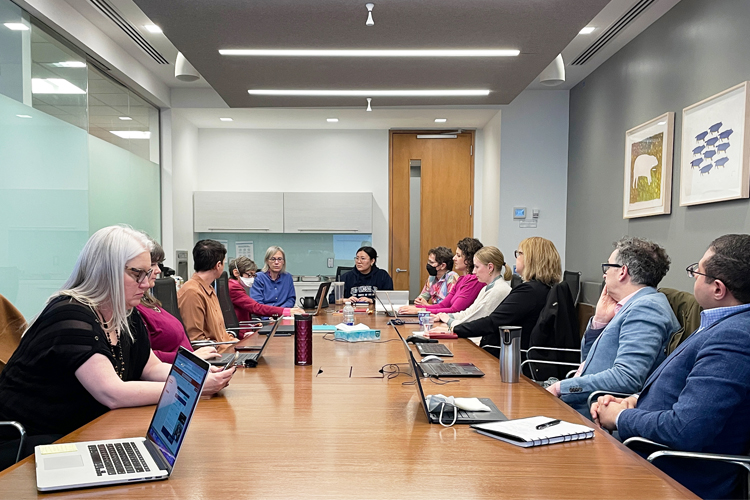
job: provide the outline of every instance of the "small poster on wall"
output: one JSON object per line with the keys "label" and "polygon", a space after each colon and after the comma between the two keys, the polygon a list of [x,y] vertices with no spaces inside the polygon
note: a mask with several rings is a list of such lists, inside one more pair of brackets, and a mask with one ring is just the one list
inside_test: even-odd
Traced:
{"label": "small poster on wall", "polygon": [[680,206],[710,203],[740,198],[748,198],[750,189],[748,155],[745,148],[748,144],[748,82],[744,82],[684,109],[683,114],[681,157]]}
{"label": "small poster on wall", "polygon": [[626,142],[624,184],[623,219],[671,213],[671,194],[672,184],[671,180],[674,136],[674,112],[668,112],[626,132]]}
{"label": "small poster on wall", "polygon": [[235,245],[236,253],[236,257],[246,257],[254,261],[254,246],[253,241],[237,241]]}

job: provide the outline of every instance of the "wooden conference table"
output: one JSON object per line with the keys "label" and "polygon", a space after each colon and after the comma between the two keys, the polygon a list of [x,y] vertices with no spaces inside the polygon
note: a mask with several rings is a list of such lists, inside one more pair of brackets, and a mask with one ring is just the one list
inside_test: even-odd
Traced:
{"label": "wooden conference table", "polygon": [[[511,498],[577,499],[588,498],[695,498],[690,492],[599,429],[592,440],[525,449],[479,435],[465,425],[449,428],[427,423],[413,385],[401,385],[410,377],[383,378],[378,370],[387,363],[406,363],[402,342],[350,343],[328,341],[315,333],[312,367],[300,367],[293,365],[294,337],[276,337],[270,343],[258,367],[238,369],[231,383],[219,396],[200,402],[170,479],[165,481],[40,495],[36,490],[34,456],[0,474],[0,497],[18,499],[42,497],[155,499],[328,498],[358,499]],[[500,383],[498,360],[465,339],[443,340],[455,354],[454,361],[471,361],[486,373],[485,377],[440,386],[424,380],[425,393],[491,398],[510,419],[539,415],[594,425],[525,377],[517,384]],[[155,407],[114,410],[65,437],[62,442],[144,436]],[[357,314],[356,320],[381,329],[383,340],[398,338],[383,316]],[[339,323],[342,316],[329,313],[316,317],[316,323]],[[404,337],[417,326],[406,325],[398,327]],[[241,342],[252,345],[261,342],[253,336]]]}

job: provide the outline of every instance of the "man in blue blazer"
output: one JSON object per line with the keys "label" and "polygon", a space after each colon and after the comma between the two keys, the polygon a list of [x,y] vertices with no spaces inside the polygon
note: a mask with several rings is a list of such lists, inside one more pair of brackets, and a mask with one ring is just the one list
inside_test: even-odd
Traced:
{"label": "man in blue blazer", "polygon": [[[602,426],[611,430],[617,429],[622,440],[637,435],[678,450],[737,455],[746,455],[750,447],[750,325],[750,235],[726,235],[714,240],[699,263],[687,267],[688,276],[695,278],[694,289],[695,298],[704,309],[699,329],[679,346],[648,379],[639,397],[633,396],[623,399],[603,395],[591,408],[591,416]],[[741,469],[737,466],[699,460],[659,459],[655,464],[702,498],[726,498],[736,492]]]}
{"label": "man in blue blazer", "polygon": [[605,285],[595,311],[582,340],[582,364],[575,376],[553,384],[548,390],[585,415],[589,415],[587,399],[591,391],[602,390],[615,392],[634,393],[641,389],[647,378],[666,357],[666,350],[671,334],[681,328],[665,296],[655,288],[669,269],[670,261],[664,249],[655,243],[639,238],[625,237],[616,243],[607,263],[601,265],[605,280]]}

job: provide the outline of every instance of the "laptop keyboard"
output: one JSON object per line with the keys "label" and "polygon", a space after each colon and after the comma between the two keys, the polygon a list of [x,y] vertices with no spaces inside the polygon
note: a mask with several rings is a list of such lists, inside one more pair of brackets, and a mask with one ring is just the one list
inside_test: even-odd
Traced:
{"label": "laptop keyboard", "polygon": [[424,344],[418,344],[417,348],[421,355],[435,355],[439,354],[448,355],[452,355],[452,353],[445,345],[441,344],[435,344],[428,343]]}
{"label": "laptop keyboard", "polygon": [[453,364],[445,363],[447,364],[439,364],[423,363],[420,365],[427,374],[434,375],[461,375],[465,373],[465,371]]}
{"label": "laptop keyboard", "polygon": [[[210,363],[218,365],[225,365],[232,361],[234,357],[234,353],[223,353],[220,358],[216,358],[209,361]],[[235,364],[235,365],[240,366],[244,365],[245,361],[248,359],[257,359],[258,352],[251,353],[240,353]]]}
{"label": "laptop keyboard", "polygon": [[105,471],[107,475],[128,474],[133,474],[138,472],[151,471],[134,442],[125,442],[123,443],[113,443],[93,445],[88,445],[88,449],[92,459],[97,476],[101,476]]}

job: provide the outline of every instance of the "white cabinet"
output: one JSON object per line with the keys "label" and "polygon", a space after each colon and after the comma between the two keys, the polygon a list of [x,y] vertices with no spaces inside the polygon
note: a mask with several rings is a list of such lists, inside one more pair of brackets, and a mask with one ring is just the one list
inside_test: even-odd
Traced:
{"label": "white cabinet", "polygon": [[365,192],[359,193],[284,193],[284,233],[361,233],[368,234],[372,232],[372,206],[373,202],[372,193]]}
{"label": "white cabinet", "polygon": [[284,217],[284,193],[252,192],[222,192],[196,191],[194,195],[194,232],[255,233],[280,233],[284,231],[283,221]]}

